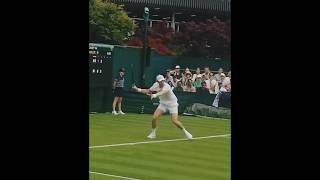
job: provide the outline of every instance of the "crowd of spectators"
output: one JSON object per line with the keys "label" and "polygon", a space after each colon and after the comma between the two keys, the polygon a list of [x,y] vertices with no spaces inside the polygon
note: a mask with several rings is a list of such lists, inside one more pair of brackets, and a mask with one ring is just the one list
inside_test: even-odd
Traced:
{"label": "crowd of spectators", "polygon": [[219,68],[218,71],[211,71],[208,66],[204,67],[203,72],[199,67],[194,70],[192,70],[187,67],[185,69],[181,69],[177,64],[173,70],[168,69],[165,77],[166,81],[171,87],[175,91],[181,91],[197,93],[202,93],[217,94],[220,92],[231,92],[231,71],[227,72],[227,77],[224,71],[223,68]]}

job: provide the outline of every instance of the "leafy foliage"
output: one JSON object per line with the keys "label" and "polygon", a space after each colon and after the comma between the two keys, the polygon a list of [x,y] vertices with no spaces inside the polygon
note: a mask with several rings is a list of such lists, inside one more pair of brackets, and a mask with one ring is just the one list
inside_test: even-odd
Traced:
{"label": "leafy foliage", "polygon": [[133,20],[130,18],[128,16],[121,6],[108,2],[104,2],[101,0],[89,0],[89,39],[91,42],[95,42],[113,44],[122,44],[126,42],[130,38],[130,34],[135,31],[136,27],[137,27]]}

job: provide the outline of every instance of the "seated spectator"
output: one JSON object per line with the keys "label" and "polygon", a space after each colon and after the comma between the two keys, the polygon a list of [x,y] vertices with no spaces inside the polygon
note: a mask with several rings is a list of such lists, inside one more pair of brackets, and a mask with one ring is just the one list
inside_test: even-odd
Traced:
{"label": "seated spectator", "polygon": [[167,70],[166,72],[165,81],[169,84],[170,81],[173,82],[173,77],[171,75],[171,70]]}
{"label": "seated spectator", "polygon": [[177,81],[181,81],[182,79],[182,75],[180,71],[180,66],[178,65],[176,65],[175,70],[173,72],[173,76],[175,76],[177,80]]}
{"label": "seated spectator", "polygon": [[201,74],[198,74],[195,79],[194,82],[194,86],[196,89],[197,91],[197,89],[202,87],[201,82],[201,76],[202,78]]}
{"label": "seated spectator", "polygon": [[225,77],[225,74],[223,73],[221,73],[221,81],[222,81],[221,85],[220,90],[217,94],[212,105],[213,106],[218,108],[219,106],[219,101],[223,98],[230,99],[231,95],[231,79],[229,77]]}
{"label": "seated spectator", "polygon": [[189,78],[186,82],[186,85],[183,87],[184,91],[189,92],[196,92],[195,86],[194,88],[191,78],[190,80]]}
{"label": "seated spectator", "polygon": [[221,73],[221,79],[222,83],[221,84],[220,91],[225,92],[231,92],[231,80],[228,76],[227,78],[224,73]]}
{"label": "seated spectator", "polygon": [[186,80],[185,82],[186,77],[185,79],[186,73],[188,71],[189,71],[188,67],[186,68],[184,73],[182,73],[182,79],[181,77],[182,86],[185,86]]}
{"label": "seated spectator", "polygon": [[205,79],[210,79],[210,71],[208,66],[207,65],[204,69],[204,73],[201,75],[205,76]]}
{"label": "seated spectator", "polygon": [[173,76],[173,80],[172,83],[173,87],[177,87],[177,82],[181,82],[182,81],[178,81],[176,76]]}
{"label": "seated spectator", "polygon": [[231,71],[229,71],[227,76],[231,79]]}
{"label": "seated spectator", "polygon": [[185,73],[184,80],[184,84],[183,82],[184,86],[188,80],[191,80],[192,82],[192,74],[188,69]]}
{"label": "seated spectator", "polygon": [[219,92],[219,87],[217,82],[212,75],[210,79],[210,83],[209,90],[210,94],[217,94],[218,90]]}
{"label": "seated spectator", "polygon": [[201,78],[200,69],[201,68],[197,67],[196,72],[197,73],[193,74],[192,80],[194,83],[198,75],[199,77],[199,74]]}
{"label": "seated spectator", "polygon": [[197,93],[202,94],[208,94],[209,96],[209,91],[207,87],[207,85],[203,80],[201,83],[202,87],[197,89]]}
{"label": "seated spectator", "polygon": [[205,84],[206,82],[206,86],[208,89],[209,90],[211,86],[210,82],[211,84],[211,78],[209,73],[207,77],[207,75],[204,75],[203,79],[204,77],[204,80]]}
{"label": "seated spectator", "polygon": [[174,87],[173,91],[184,91],[182,85],[181,81],[178,81],[176,87]]}
{"label": "seated spectator", "polygon": [[210,72],[210,78],[211,80],[214,76],[214,73],[212,72]]}
{"label": "seated spectator", "polygon": [[218,73],[219,74],[215,74],[214,77],[214,78],[217,82],[219,85],[221,82],[221,76],[220,78],[221,74],[222,72],[223,74],[223,68],[219,68]]}

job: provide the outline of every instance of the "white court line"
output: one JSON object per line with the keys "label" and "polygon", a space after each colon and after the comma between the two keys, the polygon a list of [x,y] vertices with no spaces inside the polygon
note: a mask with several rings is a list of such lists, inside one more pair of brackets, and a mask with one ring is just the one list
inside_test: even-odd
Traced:
{"label": "white court line", "polygon": [[141,180],[139,179],[126,177],[122,176],[118,176],[109,174],[101,173],[97,172],[89,171],[89,173],[101,175],[107,176],[120,178],[124,179],[133,180]]}
{"label": "white court line", "polygon": [[[134,145],[139,144],[156,143],[166,142],[179,141],[185,141],[190,139],[172,139],[170,140],[165,140],[153,141],[149,141],[137,142],[131,143],[115,144],[105,145],[95,146],[91,146],[89,147],[90,149],[94,148],[111,147],[117,146]],[[231,135],[232,134],[222,134],[224,135],[220,135],[208,136],[192,138],[192,140],[201,139],[213,138],[218,137],[227,137]]]}

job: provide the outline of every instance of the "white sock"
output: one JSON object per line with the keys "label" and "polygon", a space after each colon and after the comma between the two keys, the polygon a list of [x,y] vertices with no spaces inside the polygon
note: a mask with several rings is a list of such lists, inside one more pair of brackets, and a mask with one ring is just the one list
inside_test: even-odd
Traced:
{"label": "white sock", "polygon": [[152,133],[155,134],[156,132],[156,128],[154,128],[153,130],[152,128]]}
{"label": "white sock", "polygon": [[182,129],[184,133],[185,133],[189,132],[184,128]]}

